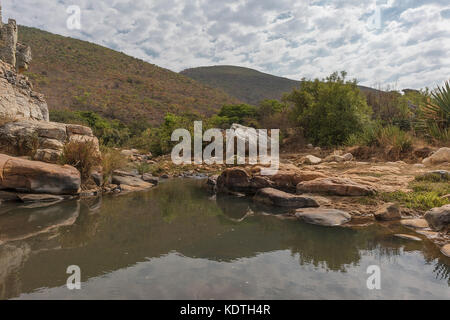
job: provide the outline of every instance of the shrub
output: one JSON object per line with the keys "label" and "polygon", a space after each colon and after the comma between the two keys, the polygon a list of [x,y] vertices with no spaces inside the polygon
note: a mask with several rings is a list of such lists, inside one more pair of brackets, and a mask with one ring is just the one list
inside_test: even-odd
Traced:
{"label": "shrub", "polygon": [[82,183],[85,183],[89,180],[91,171],[95,167],[101,164],[101,158],[93,141],[71,141],[64,146],[62,154],[60,160],[61,164],[68,164],[73,166],[78,169],[81,175]]}
{"label": "shrub", "polygon": [[150,172],[151,168],[151,167],[148,163],[142,162],[143,163],[139,163],[135,164],[135,167],[139,174],[142,175],[146,173]]}
{"label": "shrub", "polygon": [[357,85],[356,81],[345,81],[346,72],[342,72],[341,75],[334,73],[327,78],[321,81],[317,79],[313,81],[303,79],[300,88],[285,96],[284,100],[293,104],[293,115],[297,122],[304,130],[305,135],[313,144],[325,146],[341,145],[345,143],[351,135],[363,131],[364,127],[370,122],[371,110],[368,106]]}
{"label": "shrub", "polygon": [[389,126],[381,128],[379,131],[377,139],[380,146],[387,146],[391,147],[391,152],[398,155],[409,151],[412,149],[413,141],[412,137],[408,133],[403,131],[399,128],[390,124]]}
{"label": "shrub", "polygon": [[102,149],[102,158],[103,176],[103,180],[105,184],[112,176],[114,171],[122,168],[127,165],[128,161],[120,152],[120,151],[112,148],[104,147],[103,145]]}

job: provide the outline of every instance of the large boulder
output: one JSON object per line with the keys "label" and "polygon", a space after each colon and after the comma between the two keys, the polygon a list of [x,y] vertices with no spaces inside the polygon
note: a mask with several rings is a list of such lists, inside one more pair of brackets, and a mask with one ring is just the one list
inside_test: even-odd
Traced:
{"label": "large boulder", "polygon": [[264,188],[259,190],[256,194],[253,199],[256,201],[271,205],[282,207],[302,208],[311,207],[320,207],[316,200],[310,197],[305,197],[284,192],[276,189],[270,188]]}
{"label": "large boulder", "polygon": [[373,187],[365,185],[359,184],[349,179],[339,178],[323,178],[321,179],[317,179],[310,181],[302,182],[297,185],[297,193],[324,193],[342,196],[361,196],[372,195],[377,191]]}
{"label": "large boulder", "polygon": [[448,162],[450,163],[450,148],[446,147],[440,149],[433,154],[429,157],[423,160],[422,163],[427,166],[437,165],[438,164]]}
{"label": "large boulder", "polygon": [[450,224],[450,205],[445,205],[443,206],[438,208],[434,208],[427,212],[426,213],[424,217],[430,226],[434,229],[439,231],[448,228]]}
{"label": "large boulder", "polygon": [[224,170],[217,180],[217,188],[219,192],[225,192],[229,191],[240,192],[250,192],[255,191],[251,183],[251,178],[249,174],[244,169],[240,168],[230,168],[225,170]]}
{"label": "large boulder", "polygon": [[80,173],[73,167],[67,165],[63,166],[41,162],[22,159],[0,154],[0,189],[9,189],[21,192],[34,193],[54,194],[58,195],[69,194],[78,194],[81,182]]}
{"label": "large boulder", "polygon": [[308,208],[304,209],[297,209],[295,216],[299,219],[305,222],[312,224],[324,226],[339,226],[348,222],[351,220],[351,216],[349,213],[339,210],[334,209],[312,208]]}

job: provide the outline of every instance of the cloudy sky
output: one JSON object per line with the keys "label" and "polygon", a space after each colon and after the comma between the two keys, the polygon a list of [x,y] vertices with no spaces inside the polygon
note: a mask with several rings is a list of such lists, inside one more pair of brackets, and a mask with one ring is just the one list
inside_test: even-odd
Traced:
{"label": "cloudy sky", "polygon": [[[360,84],[385,88],[388,84],[392,88],[419,88],[441,84],[450,77],[450,0],[230,0],[17,0],[2,0],[4,20],[12,16],[21,24],[97,43],[175,71],[191,67],[210,65],[236,65],[250,67],[265,72],[294,79],[323,77],[336,70],[346,70],[350,77],[359,79]],[[72,5],[81,7],[81,30],[70,30],[67,26],[67,8]]]}

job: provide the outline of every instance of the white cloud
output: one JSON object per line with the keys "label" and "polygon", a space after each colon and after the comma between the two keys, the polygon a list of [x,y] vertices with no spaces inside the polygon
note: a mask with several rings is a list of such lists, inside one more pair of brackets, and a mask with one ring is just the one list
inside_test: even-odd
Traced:
{"label": "white cloud", "polygon": [[[266,72],[295,79],[324,77],[336,70],[347,70],[350,76],[359,79],[363,85],[394,84],[399,88],[418,88],[439,84],[448,79],[450,72],[450,42],[449,15],[450,5],[444,0],[425,1],[419,0],[390,0],[366,3],[350,0],[321,0],[309,1],[287,0],[238,0],[225,2],[221,0],[112,0],[61,0],[57,1],[41,0],[2,0],[4,16],[13,17],[21,24],[40,28],[51,32],[74,37],[104,45],[169,69],[180,71],[186,68],[204,65],[230,64],[250,67]],[[66,25],[68,5],[79,5],[82,10],[82,30],[67,30]],[[380,10],[380,29],[369,28],[368,21],[375,12],[377,2]]]}

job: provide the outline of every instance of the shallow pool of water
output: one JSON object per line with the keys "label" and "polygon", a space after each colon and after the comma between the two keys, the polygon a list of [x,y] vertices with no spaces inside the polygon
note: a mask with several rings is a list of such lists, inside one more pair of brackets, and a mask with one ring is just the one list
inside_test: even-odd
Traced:
{"label": "shallow pool of water", "polygon": [[[450,299],[450,262],[431,242],[413,242],[394,238],[386,227],[375,225],[363,228],[328,228],[310,225],[297,221],[280,219],[266,213],[278,213],[270,208],[256,206],[251,200],[228,197],[211,197],[202,187],[203,182],[198,180],[173,180],[163,183],[152,191],[118,196],[106,196],[100,199],[67,202],[47,207],[15,207],[1,206],[0,211],[0,299],[91,299],[360,299],[392,299],[425,298]],[[70,275],[65,272],[70,264],[81,267],[81,290],[67,290],[66,282]],[[381,290],[367,289],[367,268],[372,265],[380,266],[381,273]]]}

